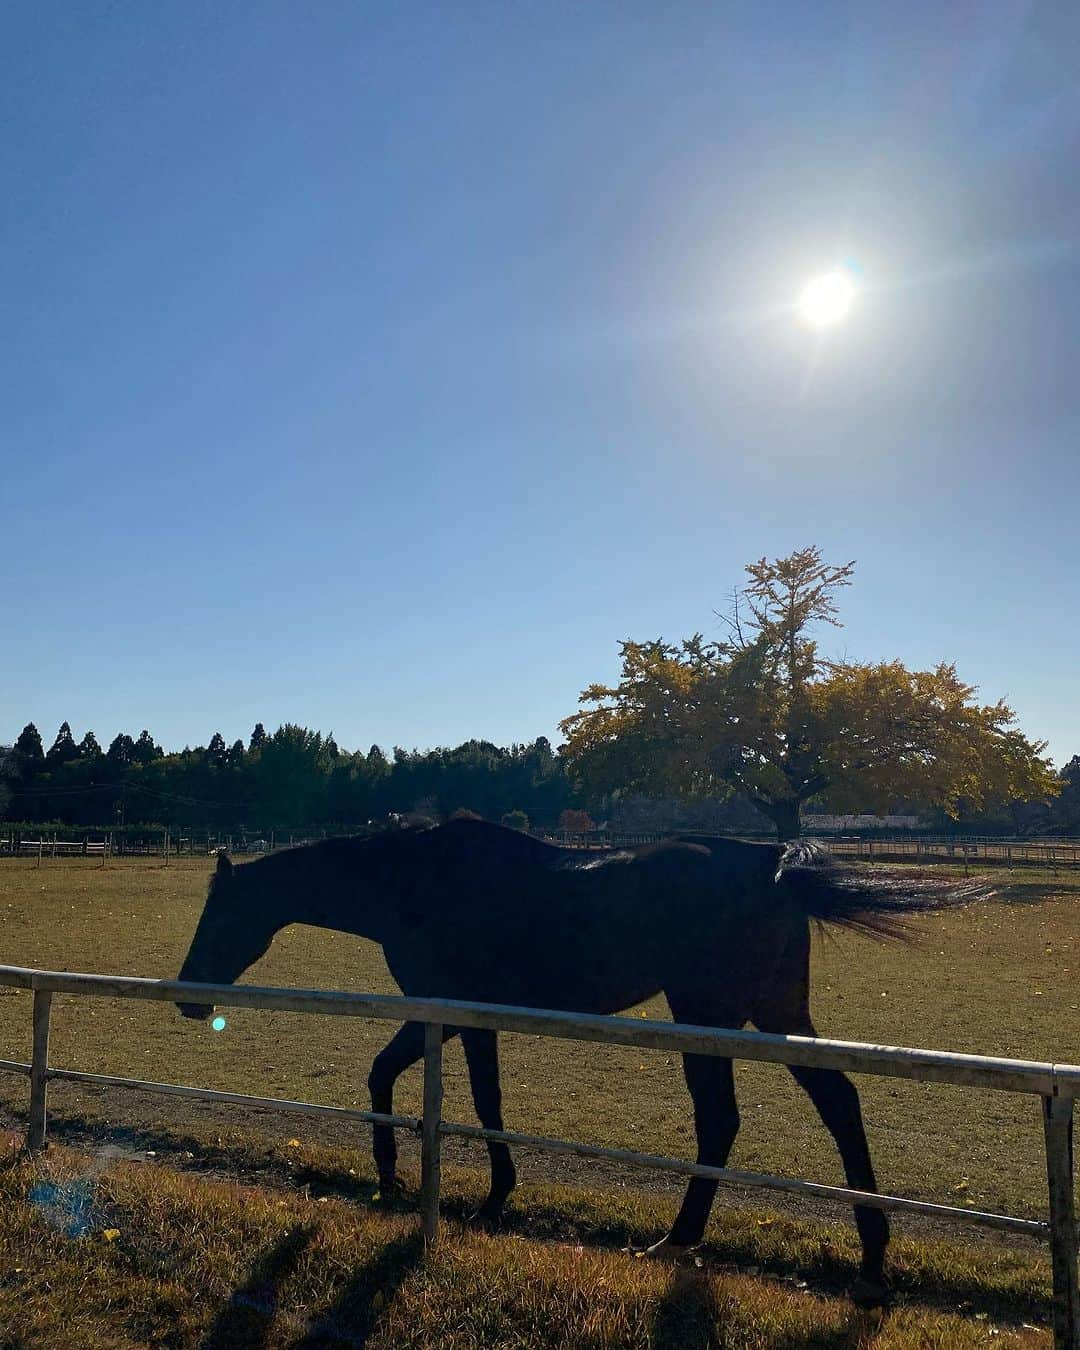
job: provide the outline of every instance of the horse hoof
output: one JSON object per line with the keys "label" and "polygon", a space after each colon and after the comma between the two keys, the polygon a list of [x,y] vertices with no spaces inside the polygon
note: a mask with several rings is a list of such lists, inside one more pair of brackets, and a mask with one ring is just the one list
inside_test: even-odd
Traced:
{"label": "horse hoof", "polygon": [[503,1214],[485,1210],[483,1207],[468,1218],[468,1225],[475,1230],[491,1235],[497,1233],[503,1226]]}
{"label": "horse hoof", "polygon": [[850,1293],[851,1299],[858,1307],[870,1309],[883,1306],[889,1302],[891,1295],[891,1288],[884,1276],[872,1277],[861,1273],[852,1285]]}
{"label": "horse hoof", "polygon": [[403,1188],[400,1181],[395,1179],[380,1183],[372,1198],[373,1203],[384,1209],[393,1209],[399,1205],[403,1197]]}
{"label": "horse hoof", "polygon": [[635,1254],[638,1258],[645,1257],[668,1261],[673,1263],[686,1254],[694,1249],[694,1245],[685,1245],[674,1242],[667,1236],[651,1246],[643,1250],[638,1250]]}

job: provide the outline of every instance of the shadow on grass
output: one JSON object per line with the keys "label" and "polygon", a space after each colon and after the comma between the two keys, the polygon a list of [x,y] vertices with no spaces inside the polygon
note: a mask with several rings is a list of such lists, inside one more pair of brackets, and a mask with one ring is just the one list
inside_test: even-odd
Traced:
{"label": "shadow on grass", "polygon": [[[725,1341],[725,1327],[745,1321],[741,1310],[732,1296],[721,1293],[702,1271],[679,1269],[674,1272],[668,1288],[658,1304],[651,1324],[648,1344],[654,1350],[712,1350]],[[866,1345],[881,1326],[883,1313],[850,1307],[843,1327],[828,1329],[818,1327],[789,1333],[769,1342],[778,1350],[853,1350]]]}
{"label": "shadow on grass", "polygon": [[[240,1179],[252,1183],[271,1181],[295,1190],[307,1187],[318,1194],[367,1203],[374,1201],[378,1188],[374,1179],[353,1174],[344,1169],[282,1159],[279,1148],[268,1144],[216,1144],[184,1134],[157,1129],[121,1126],[82,1115],[60,1115],[50,1110],[48,1125],[49,1140],[74,1148],[99,1149],[106,1146],[116,1150],[119,1157],[146,1161],[145,1155],[153,1151],[158,1162],[184,1172]],[[26,1128],[29,1113],[17,1104],[6,1103],[2,1111],[10,1126]]]}
{"label": "shadow on grass", "polygon": [[399,1237],[387,1244],[370,1260],[354,1270],[329,1308],[290,1345],[290,1350],[315,1350],[344,1344],[364,1346],[375,1327],[382,1310],[390,1305],[401,1286],[424,1260],[424,1241],[418,1232]]}
{"label": "shadow on grass", "polygon": [[995,888],[995,899],[1006,904],[1027,905],[1038,904],[1050,899],[1080,899],[1080,876],[1070,876],[1059,883],[1011,881],[998,883]]}
{"label": "shadow on grass", "polygon": [[[376,1182],[331,1165],[291,1162],[267,1145],[255,1151],[242,1145],[214,1145],[188,1136],[157,1131],[108,1127],[87,1118],[50,1116],[50,1137],[71,1146],[93,1148],[112,1143],[135,1153],[155,1149],[159,1161],[185,1171],[282,1186],[314,1195],[329,1195],[366,1206],[374,1204]],[[792,1244],[779,1239],[764,1244],[756,1229],[737,1223],[738,1211],[727,1211],[733,1222],[725,1224],[723,1211],[717,1211],[721,1231],[714,1225],[700,1253],[706,1268],[804,1279],[817,1294],[845,1295],[857,1273],[855,1257],[834,1246],[822,1230],[819,1241],[806,1242],[806,1233],[815,1227],[805,1220],[792,1221]],[[1028,1285],[996,1282],[992,1271],[980,1271],[974,1260],[953,1269],[930,1259],[925,1270],[905,1265],[892,1273],[900,1301],[944,1312],[983,1313],[1000,1322],[1046,1324],[1048,1290]],[[613,1194],[611,1206],[582,1193],[579,1201],[551,1202],[530,1194],[508,1208],[501,1230],[529,1239],[571,1242],[599,1250],[646,1246],[663,1235],[654,1218],[620,1206]],[[441,1209],[444,1217],[467,1223],[479,1203],[484,1178],[477,1172],[475,1194],[445,1193]],[[415,1197],[406,1192],[387,1207],[398,1214],[417,1212]],[[787,1218],[767,1231],[778,1235]],[[10,1110],[10,1116],[25,1119],[25,1112]],[[642,1188],[640,1199],[656,1199]]]}
{"label": "shadow on grass", "polygon": [[[820,1240],[807,1245],[805,1233],[814,1226],[801,1222],[802,1233],[792,1235],[799,1249],[792,1252],[783,1238],[783,1218],[768,1230],[777,1236],[766,1246],[751,1228],[739,1228],[736,1211],[727,1211],[735,1223],[725,1231],[713,1227],[707,1240],[694,1254],[703,1261],[702,1272],[745,1273],[805,1281],[812,1292],[833,1297],[846,1297],[859,1271],[855,1254],[847,1255],[821,1232]],[[968,1316],[983,1312],[997,1322],[1046,1324],[1048,1292],[992,1283],[993,1275],[979,1272],[973,1261],[971,1274],[961,1269],[951,1271],[936,1264],[924,1271],[905,1267],[891,1271],[898,1302]],[[570,1241],[596,1249],[642,1248],[663,1237],[663,1231],[626,1215],[584,1205],[576,1212],[529,1197],[528,1209],[509,1208],[501,1230],[534,1240]],[[814,1345],[856,1345],[880,1313],[863,1313],[851,1305],[851,1339],[810,1341]],[[474,1205],[456,1198],[443,1202],[443,1214],[464,1222]],[[680,1268],[688,1277],[681,1300],[690,1300],[696,1269]],[[725,1215],[720,1210],[717,1215],[722,1225]]]}
{"label": "shadow on grass", "polygon": [[280,1288],[297,1266],[315,1231],[309,1227],[290,1231],[259,1256],[243,1284],[235,1290],[200,1343],[199,1350],[263,1350],[273,1332],[278,1340],[282,1322],[295,1328],[295,1338],[290,1343],[290,1350],[320,1350],[324,1347],[365,1346],[383,1309],[388,1306],[407,1277],[423,1261],[424,1245],[420,1234],[410,1234],[387,1243],[373,1258],[354,1269],[331,1304],[318,1318],[308,1323],[280,1306]]}
{"label": "shadow on grass", "polygon": [[717,1344],[716,1333],[726,1319],[722,1300],[717,1298],[715,1288],[697,1272],[676,1270],[667,1289],[658,1304],[652,1320],[648,1344],[656,1350],[709,1350]]}
{"label": "shadow on grass", "polygon": [[210,1327],[200,1345],[200,1350],[228,1350],[232,1347],[244,1347],[248,1350],[257,1350],[266,1345],[278,1308],[280,1286],[294,1270],[315,1231],[313,1227],[303,1227],[284,1234],[257,1258],[243,1284],[235,1290]]}

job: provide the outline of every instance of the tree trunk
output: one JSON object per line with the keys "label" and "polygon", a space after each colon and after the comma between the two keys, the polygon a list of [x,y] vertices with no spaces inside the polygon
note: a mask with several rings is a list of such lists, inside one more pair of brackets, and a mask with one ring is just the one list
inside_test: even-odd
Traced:
{"label": "tree trunk", "polygon": [[771,818],[777,830],[778,839],[782,844],[799,839],[801,833],[800,802],[788,800],[774,803],[762,803],[759,808]]}

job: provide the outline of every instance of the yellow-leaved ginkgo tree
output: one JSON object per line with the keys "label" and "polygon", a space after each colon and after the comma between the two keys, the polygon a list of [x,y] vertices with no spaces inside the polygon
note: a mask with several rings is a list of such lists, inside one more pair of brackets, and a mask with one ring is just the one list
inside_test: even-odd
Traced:
{"label": "yellow-leaved ginkgo tree", "polygon": [[746,567],[749,582],[735,594],[724,640],[707,642],[700,633],[678,643],[622,641],[622,673],[617,685],[592,684],[580,695],[581,710],[563,721],[564,754],[590,790],[612,794],[636,792],[691,797],[743,794],[774,823],[781,840],[799,836],[801,807],[810,799],[824,796],[835,809],[885,811],[899,802],[940,808],[952,816],[1013,801],[1047,800],[1060,786],[1042,742],[1027,739],[1015,725],[1015,714],[1005,702],[982,705],[948,662],[926,671],[910,671],[900,662],[862,663],[825,660],[810,632],[817,623],[838,625],[835,593],[850,584],[855,564],[828,565],[814,546],[778,560],[763,559]]}

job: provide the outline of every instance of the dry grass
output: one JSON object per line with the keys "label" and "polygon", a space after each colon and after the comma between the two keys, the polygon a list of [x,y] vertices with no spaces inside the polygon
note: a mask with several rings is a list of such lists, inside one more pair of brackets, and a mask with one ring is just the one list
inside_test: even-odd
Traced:
{"label": "dry grass", "polygon": [[[995,884],[1012,886],[1014,904],[992,903],[926,918],[920,950],[885,947],[848,935],[815,943],[813,1001],[819,1032],[844,1038],[1080,1062],[1080,876],[1024,870],[994,873]],[[366,1069],[392,1028],[374,1022],[233,1010],[224,1034],[183,1021],[170,1005],[59,997],[54,1001],[51,1061],[59,1066],[366,1107]],[[75,970],[173,977],[181,962],[205,895],[209,863],[130,860],[101,869],[83,861],[5,862],[0,867],[0,962]],[[860,1084],[880,1185],[897,1193],[1044,1218],[1046,1197],[1038,1103],[1029,1098],[863,1077]],[[502,1039],[507,1127],[674,1155],[692,1156],[693,1124],[677,1058],[613,1047],[507,1036]],[[311,1146],[366,1149],[366,1131],[335,1123],[258,1112],[239,1117],[226,1107],[57,1083],[50,1089],[51,1137],[73,1139],[110,1127],[113,1136],[159,1153],[191,1150],[205,1166],[245,1172],[296,1133]],[[732,1165],[842,1182],[831,1140],[785,1072],[772,1066],[740,1065],[737,1072],[743,1123]],[[356,939],[294,926],[244,978],[258,983],[395,991],[377,948]],[[660,1200],[654,1236],[670,1218],[679,1181],[547,1155],[522,1158],[521,1178],[542,1188],[519,1193],[515,1222],[523,1224],[548,1183],[571,1181],[620,1191],[647,1186]],[[0,990],[0,1058],[30,1058],[30,998],[23,992]],[[447,1118],[473,1120],[460,1047],[447,1047]],[[0,1106],[14,1122],[25,1118],[26,1080],[0,1074]],[[798,1216],[844,1216],[846,1211],[820,1203],[790,1201],[783,1210]],[[419,1110],[419,1069],[404,1076],[396,1105]],[[894,1220],[898,1233],[941,1234],[914,1217]],[[726,1191],[718,1214],[759,1200]],[[450,1162],[483,1161],[483,1156],[448,1144]],[[417,1165],[411,1141],[402,1141],[406,1172]],[[483,1181],[476,1172],[468,1183],[475,1201]],[[668,1015],[659,1000],[645,1009],[651,1016]]]}
{"label": "dry grass", "polygon": [[[311,1194],[192,1178],[165,1167],[114,1162],[94,1169],[85,1155],[53,1145],[45,1157],[31,1163],[11,1149],[0,1157],[0,1345],[9,1350],[63,1345],[70,1350],[126,1350],[140,1345],[185,1350],[249,1346],[273,1350],[354,1345],[489,1350],[504,1347],[653,1347],[657,1350],[704,1350],[708,1347],[863,1347],[883,1350],[994,1345],[1048,1345],[1049,1334],[1031,1324],[1032,1308],[1046,1293],[1040,1269],[1012,1253],[977,1254],[943,1246],[898,1242],[894,1262],[899,1297],[890,1312],[859,1312],[836,1291],[850,1273],[854,1245],[845,1230],[823,1232],[772,1215],[728,1215],[715,1242],[691,1266],[674,1269],[597,1246],[597,1229],[637,1238],[656,1229],[655,1203],[637,1196],[589,1197],[548,1187],[530,1197],[530,1207],[554,1229],[545,1242],[513,1235],[490,1239],[449,1221],[437,1249],[425,1255],[414,1216],[387,1215],[327,1189]],[[460,1213],[472,1184],[449,1173],[446,1209]],[[290,1162],[314,1175],[329,1159],[301,1148]],[[71,1196],[85,1196],[83,1223],[70,1232]]]}

